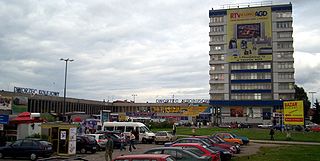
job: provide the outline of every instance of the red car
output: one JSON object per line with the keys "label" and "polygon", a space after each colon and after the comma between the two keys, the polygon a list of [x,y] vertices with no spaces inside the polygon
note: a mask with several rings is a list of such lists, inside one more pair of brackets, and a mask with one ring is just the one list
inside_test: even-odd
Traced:
{"label": "red car", "polygon": [[320,126],[318,125],[319,126],[314,126],[310,128],[310,131],[316,132],[320,132]]}
{"label": "red car", "polygon": [[127,155],[119,156],[112,160],[115,161],[177,161],[174,158],[169,155],[163,154],[139,154],[135,155]]}
{"label": "red car", "polygon": [[198,143],[176,143],[178,144],[173,144],[172,147],[177,147],[190,148],[197,149],[199,150],[194,150],[194,152],[196,152],[202,155],[203,156],[210,156],[212,159],[212,161],[220,161],[220,154],[219,152],[215,152],[211,150],[206,148],[202,145]]}
{"label": "red car", "polygon": [[213,146],[228,150],[229,151],[234,154],[237,153],[237,150],[235,146],[229,144],[219,143],[207,136],[194,136],[194,137],[206,140],[206,142],[208,142]]}

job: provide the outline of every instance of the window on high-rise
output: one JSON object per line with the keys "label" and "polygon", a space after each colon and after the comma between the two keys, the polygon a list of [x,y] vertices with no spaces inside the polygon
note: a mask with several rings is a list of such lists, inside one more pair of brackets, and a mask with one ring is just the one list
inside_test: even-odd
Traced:
{"label": "window on high-rise", "polygon": [[215,100],[224,100],[224,94],[219,93],[215,93],[212,95],[212,99]]}
{"label": "window on high-rise", "polygon": [[271,73],[232,73],[231,76],[231,80],[247,80],[262,79],[271,79]]}
{"label": "window on high-rise", "polygon": [[279,62],[278,64],[278,68],[281,69],[292,69],[293,67],[293,62]]}
{"label": "window on high-rise", "polygon": [[253,69],[271,69],[271,63],[269,62],[258,62],[256,63],[232,63],[231,66],[231,70],[246,70],[250,69],[248,70]]}
{"label": "window on high-rise", "polygon": [[284,100],[293,100],[294,98],[294,94],[290,93],[280,93],[279,95],[279,99]]}
{"label": "window on high-rise", "polygon": [[231,84],[231,90],[271,90],[271,83],[233,83],[235,84]]}
{"label": "window on high-rise", "polygon": [[292,36],[292,32],[278,32],[278,38],[291,38]]}
{"label": "window on high-rise", "polygon": [[277,22],[276,27],[279,28],[292,28],[292,22],[291,21],[287,21],[285,22]]}
{"label": "window on high-rise", "polygon": [[224,26],[222,25],[220,26],[214,26],[210,28],[211,32],[224,32]]}
{"label": "window on high-rise", "polygon": [[224,61],[225,60],[224,55],[225,54],[213,54],[215,55],[211,55],[212,59],[212,60],[217,61]]}
{"label": "window on high-rise", "polygon": [[288,49],[293,47],[293,43],[291,42],[278,42],[277,44],[277,48],[280,49]]}
{"label": "window on high-rise", "polygon": [[219,71],[224,70],[224,65],[222,64],[216,64],[212,66],[211,69],[215,71]]}
{"label": "window on high-rise", "polygon": [[278,86],[279,90],[293,90],[294,88],[294,83],[279,83],[279,88]]}
{"label": "window on high-rise", "polygon": [[223,42],[224,40],[224,36],[222,35],[214,35],[216,36],[211,36],[211,41],[216,42]]}
{"label": "window on high-rise", "polygon": [[275,13],[277,18],[285,18],[292,17],[292,12],[279,12]]}
{"label": "window on high-rise", "polygon": [[292,73],[283,72],[278,74],[279,79],[294,79],[294,74]]}
{"label": "window on high-rise", "polygon": [[224,80],[225,78],[224,79],[224,74],[219,73],[217,74],[213,74],[209,77],[213,80]]}
{"label": "window on high-rise", "polygon": [[293,52],[289,52],[285,51],[287,52],[277,52],[276,55],[278,58],[283,59],[289,59],[293,58]]}
{"label": "window on high-rise", "polygon": [[224,20],[223,16],[217,16],[215,17],[211,17],[210,20],[211,22],[216,23],[220,23],[224,21]]}
{"label": "window on high-rise", "polygon": [[224,45],[213,45],[209,48],[211,48],[211,50],[216,51],[220,51],[224,50]]}
{"label": "window on high-rise", "polygon": [[224,84],[220,83],[216,83],[212,85],[211,84],[211,89],[216,90],[224,90]]}

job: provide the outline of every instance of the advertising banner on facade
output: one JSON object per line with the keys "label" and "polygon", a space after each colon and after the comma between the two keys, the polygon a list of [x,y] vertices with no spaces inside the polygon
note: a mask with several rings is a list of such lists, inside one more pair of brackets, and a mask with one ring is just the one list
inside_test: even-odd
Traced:
{"label": "advertising banner on facade", "polygon": [[13,96],[12,112],[12,114],[18,114],[23,112],[27,112],[28,110],[28,98],[26,97],[19,96],[15,96],[14,98]]}
{"label": "advertising banner on facade", "polygon": [[228,62],[240,62],[263,61],[272,61],[272,21],[271,7],[260,7],[258,8],[247,8],[233,9],[227,10],[227,30],[228,56],[227,58]]}
{"label": "advertising banner on facade", "polygon": [[0,96],[0,110],[11,110],[12,108],[12,97],[8,97]]}
{"label": "advertising banner on facade", "polygon": [[304,125],[304,112],[303,101],[286,101],[283,103],[284,113],[284,124],[287,125]]}

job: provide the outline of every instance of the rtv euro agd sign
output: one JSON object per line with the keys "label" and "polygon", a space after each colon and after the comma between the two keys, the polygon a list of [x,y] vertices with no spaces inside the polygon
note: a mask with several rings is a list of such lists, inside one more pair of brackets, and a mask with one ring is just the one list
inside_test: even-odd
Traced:
{"label": "rtv euro agd sign", "polygon": [[284,124],[287,125],[304,125],[304,110],[303,101],[286,101],[283,103],[284,113]]}

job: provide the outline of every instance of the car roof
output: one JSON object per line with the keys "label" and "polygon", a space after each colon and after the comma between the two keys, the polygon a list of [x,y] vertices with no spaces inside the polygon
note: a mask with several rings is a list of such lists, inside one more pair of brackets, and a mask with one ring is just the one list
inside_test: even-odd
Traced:
{"label": "car roof", "polygon": [[170,155],[164,154],[135,154],[131,155],[125,155],[116,157],[115,159],[124,159],[133,158],[137,159],[146,158],[150,159],[159,158],[165,158],[170,157]]}
{"label": "car roof", "polygon": [[177,143],[172,145],[173,146],[179,146],[177,145],[186,146],[202,146],[202,144],[198,143]]}

